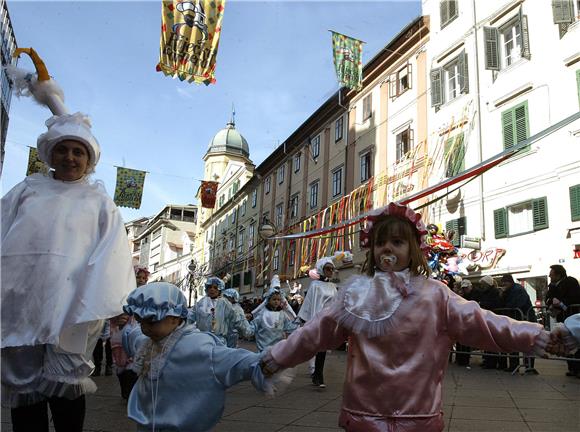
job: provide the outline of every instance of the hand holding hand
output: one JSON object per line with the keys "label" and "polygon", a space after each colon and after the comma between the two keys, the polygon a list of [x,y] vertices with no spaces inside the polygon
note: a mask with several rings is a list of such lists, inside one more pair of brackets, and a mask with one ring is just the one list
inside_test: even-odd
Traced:
{"label": "hand holding hand", "polygon": [[557,298],[554,297],[552,301],[552,305],[555,307],[560,307],[561,305],[561,301]]}
{"label": "hand holding hand", "polygon": [[563,325],[556,325],[552,330],[550,334],[550,341],[547,347],[546,346],[546,351],[552,354],[560,356],[565,356],[569,354],[577,345],[576,340],[572,336],[569,330]]}

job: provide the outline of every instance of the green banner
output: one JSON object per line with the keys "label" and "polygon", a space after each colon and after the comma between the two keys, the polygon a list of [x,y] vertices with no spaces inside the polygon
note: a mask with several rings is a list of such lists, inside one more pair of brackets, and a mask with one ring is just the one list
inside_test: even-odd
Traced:
{"label": "green banner", "polygon": [[356,90],[362,89],[362,41],[332,31],[333,48],[334,56],[334,62],[338,80],[340,84],[349,88]]}
{"label": "green banner", "polygon": [[118,167],[117,170],[117,179],[114,198],[114,202],[119,206],[139,209],[141,204],[144,183],[146,172],[142,171]]}
{"label": "green banner", "polygon": [[30,146],[29,151],[29,156],[27,169],[26,176],[37,173],[47,174],[48,168],[46,164],[39,159],[37,149]]}

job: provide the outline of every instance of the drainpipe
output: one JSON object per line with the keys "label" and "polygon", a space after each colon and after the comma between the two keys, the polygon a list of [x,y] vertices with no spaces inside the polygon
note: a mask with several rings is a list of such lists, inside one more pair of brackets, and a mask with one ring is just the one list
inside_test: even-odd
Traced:
{"label": "drainpipe", "polygon": [[[479,71],[479,54],[477,32],[476,1],[472,0],[473,6],[473,25],[475,45],[475,61],[476,65],[475,69],[476,79],[476,96],[477,108],[478,130],[478,161],[480,164],[483,160],[483,147],[482,132],[481,109],[480,84]],[[482,240],[485,240],[486,236],[485,231],[485,218],[484,195],[484,190],[483,175],[479,175],[479,190],[480,212],[480,231]]]}

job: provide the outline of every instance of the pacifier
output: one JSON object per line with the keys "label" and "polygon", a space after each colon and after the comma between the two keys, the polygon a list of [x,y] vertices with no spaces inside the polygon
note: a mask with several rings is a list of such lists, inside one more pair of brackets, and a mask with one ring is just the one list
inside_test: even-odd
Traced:
{"label": "pacifier", "polygon": [[384,254],[380,256],[380,260],[381,264],[386,265],[393,266],[395,265],[397,261],[397,257],[393,255],[384,255]]}

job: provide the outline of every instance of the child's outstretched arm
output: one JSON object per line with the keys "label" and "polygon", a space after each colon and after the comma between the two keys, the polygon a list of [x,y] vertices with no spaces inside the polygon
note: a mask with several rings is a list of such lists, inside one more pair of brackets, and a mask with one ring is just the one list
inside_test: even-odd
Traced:
{"label": "child's outstretched arm", "polygon": [[228,388],[242,381],[251,380],[253,385],[260,391],[264,391],[263,384],[263,376],[260,370],[259,365],[261,354],[242,349],[229,348],[221,344],[217,344],[213,347],[212,354],[212,361],[215,377],[227,388]]}
{"label": "child's outstretched arm", "polygon": [[481,309],[478,304],[472,301],[467,301],[449,290],[445,290],[448,296],[446,314],[448,330],[451,338],[465,345],[498,352],[518,352],[542,354],[550,340],[549,333],[545,331],[541,325],[525,321],[517,321],[505,316],[499,316],[487,310]]}
{"label": "child's outstretched arm", "polygon": [[272,373],[280,368],[286,368],[293,367],[306,361],[313,357],[316,353],[330,349],[334,349],[341,345],[347,338],[348,334],[343,328],[338,325],[336,321],[331,315],[331,308],[324,308],[317,316],[310,320],[302,327],[292,333],[286,340],[282,340],[272,347],[271,351],[264,356],[264,362]]}

